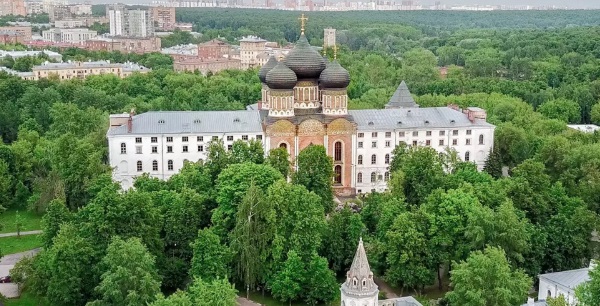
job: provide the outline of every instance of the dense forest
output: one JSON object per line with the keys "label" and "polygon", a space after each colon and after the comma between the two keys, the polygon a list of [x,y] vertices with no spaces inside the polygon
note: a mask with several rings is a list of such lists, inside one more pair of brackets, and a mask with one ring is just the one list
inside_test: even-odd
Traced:
{"label": "dense forest", "polygon": [[[331,195],[332,162],[323,147],[313,146],[299,153],[296,170],[291,169],[285,149],[263,152],[260,144],[237,142],[228,153],[217,140],[210,145],[207,161],[188,164],[167,182],[141,175],[132,191],[122,192],[110,179],[105,135],[109,113],[158,110],[237,110],[260,99],[260,85],[256,70],[224,72],[209,76],[171,71],[171,62],[156,54],[137,58],[72,50],[63,53],[69,58],[84,59],[100,56],[147,61],[153,72],[121,79],[111,75],[92,76],[84,80],[56,80],[27,81],[0,73],[0,205],[8,209],[27,209],[44,214],[43,251],[34,258],[21,262],[11,274],[23,287],[51,305],[235,305],[235,294],[245,296],[247,291],[268,295],[282,302],[334,303],[339,295],[339,282],[351,263],[359,236],[363,236],[375,276],[400,290],[427,302],[430,288],[441,288],[440,305],[469,306],[524,304],[537,274],[586,267],[591,258],[598,258],[597,244],[590,242],[600,214],[600,133],[583,133],[567,128],[567,123],[600,122],[600,32],[590,12],[582,11],[480,13],[446,12],[362,12],[310,14],[308,35],[314,45],[320,45],[323,25],[337,27],[342,48],[337,57],[351,75],[350,108],[381,108],[401,80],[406,80],[421,107],[454,104],[486,108],[489,121],[497,126],[494,147],[482,173],[473,164],[461,161],[452,151],[439,155],[429,147],[396,147],[390,166],[389,192],[369,194],[343,205],[334,205]],[[273,40],[294,42],[299,30],[288,25],[298,15],[292,12],[225,10],[177,10],[180,21],[192,22],[208,38],[220,35],[232,40],[246,34],[257,34]],[[595,270],[592,283],[578,290],[578,298],[586,306],[600,305],[600,270]],[[439,66],[448,66],[447,76],[441,76]],[[233,18],[245,12],[248,18]]]}

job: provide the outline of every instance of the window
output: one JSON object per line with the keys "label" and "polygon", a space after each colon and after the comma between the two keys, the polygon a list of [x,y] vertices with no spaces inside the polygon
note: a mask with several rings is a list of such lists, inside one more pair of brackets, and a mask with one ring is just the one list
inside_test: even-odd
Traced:
{"label": "window", "polygon": [[470,153],[468,150],[465,154],[465,161],[469,161],[470,159]]}
{"label": "window", "polygon": [[227,148],[228,151],[231,151],[232,149],[232,145],[228,145]]}
{"label": "window", "polygon": [[363,142],[358,142],[358,148],[363,148]]}
{"label": "window", "polygon": [[167,146],[167,153],[172,153],[173,151],[173,147],[171,146]]}
{"label": "window", "polygon": [[430,146],[431,144],[431,140],[426,140],[426,146]]}
{"label": "window", "polygon": [[185,145],[182,147],[182,151],[185,153],[189,152],[188,151],[188,147],[189,146]]}
{"label": "window", "polygon": [[390,162],[390,154],[386,154],[385,157],[385,164],[389,164]]}
{"label": "window", "polygon": [[142,138],[140,137],[136,137],[135,140],[136,143],[142,143]]}
{"label": "window", "polygon": [[166,141],[169,142],[173,142],[173,137],[167,137]]}
{"label": "window", "polygon": [[203,142],[203,136],[197,136],[197,142]]}
{"label": "window", "polygon": [[399,137],[405,137],[405,132],[399,132]]}
{"label": "window", "polygon": [[137,172],[142,172],[143,170],[143,166],[142,161],[137,161]]}
{"label": "window", "polygon": [[256,140],[262,140],[262,135],[256,135]]}
{"label": "window", "polygon": [[120,146],[120,150],[121,154],[126,154],[126,145],[125,143],[121,143]]}
{"label": "window", "polygon": [[416,140],[413,140],[412,144],[413,146],[417,146],[417,144],[418,144]]}
{"label": "window", "polygon": [[197,148],[198,153],[199,152],[203,152],[204,150],[203,149],[203,145],[198,145]]}
{"label": "window", "polygon": [[142,154],[142,146],[136,146],[136,154]]}
{"label": "window", "polygon": [[362,183],[363,181],[363,175],[360,171],[357,175],[357,181],[358,183]]}
{"label": "window", "polygon": [[233,136],[227,136],[227,141],[233,141]]}
{"label": "window", "polygon": [[439,131],[439,136],[445,136],[445,131]]}
{"label": "window", "polygon": [[391,145],[391,141],[385,141],[385,147],[390,147]]}
{"label": "window", "polygon": [[157,143],[157,137],[151,137],[151,143]]}
{"label": "window", "polygon": [[452,141],[452,145],[456,146],[458,141],[457,139],[453,139]]}
{"label": "window", "polygon": [[286,149],[287,152],[287,145],[286,143],[282,143],[278,146],[281,148],[282,148]]}
{"label": "window", "polygon": [[467,145],[471,145],[471,139],[466,139],[465,144]]}
{"label": "window", "polygon": [[442,139],[440,140],[439,141],[439,146],[444,146],[444,140]]}
{"label": "window", "polygon": [[385,182],[389,181],[390,175],[390,173],[389,172],[385,172],[384,175],[384,181],[387,181]]}
{"label": "window", "polygon": [[363,138],[364,137],[364,133],[358,133],[358,138]]}
{"label": "window", "polygon": [[386,132],[385,135],[386,138],[390,138],[391,136],[391,132]]}
{"label": "window", "polygon": [[372,138],[374,138],[378,137],[378,133],[376,132],[372,132]]}
{"label": "window", "polygon": [[413,131],[412,136],[414,137],[418,137],[418,131]]}
{"label": "window", "polygon": [[377,160],[377,157],[374,153],[371,157],[371,164],[376,164]]}
{"label": "window", "polygon": [[483,134],[479,136],[479,145],[483,145],[484,143],[484,136]]}
{"label": "window", "polygon": [[457,136],[458,134],[458,130],[453,130],[452,132],[453,136]]}
{"label": "window", "polygon": [[152,170],[154,171],[158,171],[158,164],[157,160],[154,160],[152,163]]}
{"label": "window", "polygon": [[426,131],[426,136],[431,136],[432,134],[432,132],[430,131]]}
{"label": "window", "polygon": [[371,182],[374,183],[376,182],[376,174],[377,173],[373,172],[371,174]]}
{"label": "window", "polygon": [[173,160],[168,160],[168,170],[171,171],[173,170]]}
{"label": "window", "polygon": [[218,140],[218,136],[212,136],[212,140],[214,141]]}
{"label": "window", "polygon": [[469,135],[473,134],[472,133],[472,130],[466,130],[466,134]]}
{"label": "window", "polygon": [[363,279],[362,284],[363,287],[366,287],[366,281],[367,280]]}
{"label": "window", "polygon": [[377,148],[377,142],[375,141],[373,142],[372,143],[372,148]]}
{"label": "window", "polygon": [[182,138],[182,142],[188,142],[188,136],[183,136]]}
{"label": "window", "polygon": [[362,155],[358,155],[358,164],[361,165],[363,164],[363,157]]}
{"label": "window", "polygon": [[248,139],[248,135],[242,135],[242,140],[247,141]]}
{"label": "window", "polygon": [[358,191],[358,193],[362,193],[362,189],[358,189],[357,193]]}
{"label": "window", "polygon": [[339,142],[335,142],[334,147],[334,161],[341,161],[342,159],[342,143],[338,141]]}
{"label": "window", "polygon": [[336,165],[334,169],[334,183],[337,184],[341,184],[342,182],[342,169],[341,165]]}

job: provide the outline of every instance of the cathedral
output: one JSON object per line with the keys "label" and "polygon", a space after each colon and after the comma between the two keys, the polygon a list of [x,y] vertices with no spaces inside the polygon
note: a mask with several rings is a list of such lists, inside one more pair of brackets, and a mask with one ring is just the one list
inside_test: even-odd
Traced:
{"label": "cathedral", "polygon": [[402,143],[411,146],[428,146],[441,153],[449,149],[455,150],[462,160],[473,162],[481,169],[492,148],[495,127],[487,122],[485,110],[475,107],[461,109],[457,106],[421,108],[414,100],[405,82],[401,82],[384,109],[349,110],[347,89],[352,78],[335,57],[331,62],[310,45],[304,33],[304,22],[306,18],[302,17],[302,32],[294,47],[285,58],[271,58],[260,70],[258,75],[262,85],[261,100],[241,111],[154,111],[141,114],[116,114],[110,116],[110,127],[107,133],[110,164],[113,169],[113,179],[121,184],[124,189],[131,188],[136,177],[144,173],[165,180],[181,169],[185,161],[206,160],[208,142],[217,139],[222,140],[226,148],[231,149],[233,142],[254,140],[261,141],[266,152],[276,148],[286,148],[293,166],[300,151],[311,145],[322,145],[333,161],[333,186],[336,194],[347,196],[375,191],[382,192],[386,190],[390,174],[388,168],[395,146]]}

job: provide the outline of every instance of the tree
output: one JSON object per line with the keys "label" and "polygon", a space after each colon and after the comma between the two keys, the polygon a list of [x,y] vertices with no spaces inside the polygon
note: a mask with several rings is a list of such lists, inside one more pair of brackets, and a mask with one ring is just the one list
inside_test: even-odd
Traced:
{"label": "tree", "polygon": [[291,251],[287,253],[287,258],[283,264],[281,269],[274,275],[270,285],[273,296],[283,302],[289,301],[290,305],[292,300],[298,299],[302,292],[302,286],[304,282],[304,264],[301,259],[295,251]]}
{"label": "tree", "polygon": [[51,247],[53,238],[58,234],[61,225],[70,221],[72,217],[63,200],[53,200],[49,205],[46,214],[42,218],[42,225],[43,231],[42,238],[44,246],[47,249]]}
{"label": "tree", "polygon": [[238,140],[233,143],[231,152],[230,153],[230,163],[235,164],[240,163],[249,162],[257,164],[262,164],[264,161],[264,153],[263,149],[262,142],[257,140],[252,140],[248,142],[242,140]]}
{"label": "tree", "polygon": [[597,103],[593,105],[591,109],[591,121],[595,124],[600,124],[600,103]]}
{"label": "tree", "polygon": [[279,171],[283,176],[283,177],[287,179],[290,171],[290,167],[289,154],[285,148],[277,148],[269,151],[269,154],[266,160],[266,163]]}
{"label": "tree", "polygon": [[576,288],[576,296],[579,302],[585,306],[598,305],[600,302],[600,269],[596,264],[590,269],[589,274],[590,280],[582,284]]}
{"label": "tree", "polygon": [[569,305],[565,299],[565,298],[562,294],[555,298],[549,297],[548,297],[546,301],[547,305],[550,306],[569,306]]}
{"label": "tree", "polygon": [[455,267],[451,272],[451,282],[453,287],[451,291],[446,294],[446,298],[450,301],[451,305],[472,306],[483,306],[490,305],[505,306],[520,305],[526,298],[529,290],[532,284],[532,280],[522,270],[512,270],[507,260],[504,253],[501,249],[493,247],[488,247],[483,251],[476,251],[470,254],[466,261],[455,263]]}
{"label": "tree", "polygon": [[87,304],[91,306],[100,305],[146,305],[155,300],[155,295],[160,289],[160,280],[156,269],[154,256],[152,256],[139,238],[131,238],[124,240],[118,237],[113,238],[108,246],[106,254],[101,263],[104,272],[101,276],[101,281],[95,290],[99,294],[99,299]]}
{"label": "tree", "polygon": [[17,235],[17,238],[20,238],[21,234],[21,232],[24,220],[23,219],[20,215],[18,211],[17,211],[15,215],[15,218],[14,223]]}
{"label": "tree", "polygon": [[161,293],[157,295],[156,300],[148,306],[194,306],[190,297],[186,292],[178,290],[174,293],[167,297],[166,297]]}
{"label": "tree", "polygon": [[198,231],[198,237],[192,245],[193,251],[193,256],[191,265],[190,276],[193,278],[201,278],[208,281],[219,278],[227,278],[230,274],[228,266],[231,255],[228,247],[222,244],[218,235],[215,234],[211,228],[207,228]]}
{"label": "tree", "polygon": [[337,274],[341,274],[347,271],[352,262],[357,242],[365,230],[360,214],[353,212],[349,207],[345,206],[342,210],[331,213],[327,222],[327,226],[324,232],[323,237],[324,242],[322,246],[322,253]]}
{"label": "tree", "polygon": [[187,291],[194,305],[201,306],[233,306],[237,305],[237,291],[234,286],[227,281],[227,279],[222,278],[218,278],[211,281],[205,281],[196,277]]}
{"label": "tree", "polygon": [[335,275],[328,267],[328,263],[326,259],[320,256],[315,251],[306,266],[304,273],[306,272],[304,288],[302,291],[301,295],[306,303],[310,305],[316,305],[320,303],[328,303],[335,300],[337,294],[339,294],[339,285],[336,280]]}
{"label": "tree", "polygon": [[553,100],[543,103],[537,110],[544,115],[549,118],[558,119],[564,122],[569,123],[579,123],[581,118],[581,112],[580,107],[575,101],[564,99],[556,99],[558,100]]}
{"label": "tree", "polygon": [[3,208],[9,207],[11,196],[11,189],[13,178],[10,174],[9,165],[5,161],[0,159],[0,207],[5,207]]}
{"label": "tree", "polygon": [[293,175],[292,180],[294,184],[299,184],[305,186],[308,191],[312,191],[320,197],[325,213],[329,212],[333,207],[333,191],[332,187],[333,173],[333,163],[331,158],[327,155],[324,147],[319,145],[310,145],[300,152],[297,159],[298,168],[297,172]]}

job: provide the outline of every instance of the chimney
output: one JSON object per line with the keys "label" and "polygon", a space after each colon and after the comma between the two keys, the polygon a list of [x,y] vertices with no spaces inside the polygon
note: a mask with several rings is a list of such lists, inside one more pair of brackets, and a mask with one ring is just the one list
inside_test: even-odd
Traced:
{"label": "chimney", "polygon": [[528,298],[527,305],[528,306],[533,306],[535,305],[535,301],[534,298],[530,298],[532,297]]}
{"label": "chimney", "polygon": [[128,128],[128,133],[131,133],[132,131],[132,125],[133,117],[135,114],[135,110],[132,108],[130,112],[127,124]]}
{"label": "chimney", "polygon": [[452,104],[448,104],[448,106],[447,107],[454,110],[459,111],[460,111],[460,109],[458,105],[453,103]]}

